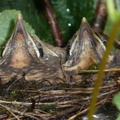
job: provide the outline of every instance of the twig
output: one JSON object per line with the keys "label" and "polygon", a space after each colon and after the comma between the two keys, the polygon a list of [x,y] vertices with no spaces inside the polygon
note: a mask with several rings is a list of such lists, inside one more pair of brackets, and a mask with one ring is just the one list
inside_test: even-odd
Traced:
{"label": "twig", "polygon": [[[87,107],[87,108],[79,112],[75,115],[74,115],[67,120],[74,120],[79,116],[85,113],[89,110],[89,107]],[[101,104],[102,103],[103,104],[106,100],[106,98],[102,100],[96,104],[96,106]]]}
{"label": "twig", "polygon": [[66,115],[75,111],[79,109],[80,106],[76,105],[74,106],[73,106],[70,108],[66,110],[61,111],[63,112],[58,113],[58,115],[56,115],[50,118],[50,119],[55,118],[57,119],[58,117]]}
{"label": "twig", "polygon": [[[65,104],[71,104],[71,103],[75,103],[75,102],[84,101],[84,100],[92,99],[90,97],[87,97],[82,99],[82,98],[81,99],[74,99],[74,100],[63,101],[64,102],[36,103],[36,105],[58,105],[59,106],[60,105],[61,106],[61,105],[65,105]],[[15,105],[17,104],[17,105],[25,105],[25,106],[31,105],[32,103],[29,102],[17,102],[17,101],[3,101],[3,100],[0,100],[0,102],[1,104],[14,104]],[[110,92],[106,92],[106,93],[99,95],[99,97],[106,95],[106,94],[113,93],[118,90],[114,90],[112,91],[112,90]],[[109,87],[113,87],[113,86],[110,86],[108,87],[109,88]],[[103,88],[101,87],[101,89],[104,89],[104,87]],[[117,84],[116,84],[117,85]],[[79,90],[79,89],[78,89]],[[78,91],[79,92],[79,91]]]}
{"label": "twig", "polygon": [[[26,113],[16,110],[15,110],[11,108],[9,108],[12,112],[16,113],[22,116],[25,116],[33,118],[36,120],[40,120],[39,119],[35,117],[30,114]],[[41,120],[45,120],[43,119],[41,118]],[[39,117],[41,117],[40,115]],[[19,120],[20,120],[20,119],[19,118]]]}
{"label": "twig", "polygon": [[95,15],[94,15],[92,23],[92,27],[94,31],[99,33],[103,33],[107,18],[107,15],[106,4],[105,0],[99,0],[96,8]]}
{"label": "twig", "polygon": [[43,0],[44,2],[45,9],[44,7],[44,9],[45,15],[47,19],[50,26],[53,37],[55,41],[55,45],[60,47],[64,47],[65,46],[62,34],[61,35],[61,31],[57,20],[54,12],[49,1],[50,0]]}
{"label": "twig", "polygon": [[[91,24],[93,30],[97,33],[99,33],[108,39],[109,38],[109,34],[108,36],[105,32],[104,34],[104,30],[106,23],[108,14],[107,16],[106,3],[106,1],[104,0],[98,0],[98,2],[95,12],[92,22],[92,26]],[[117,40],[115,40],[114,44],[116,48],[119,48],[120,50],[120,42]]]}
{"label": "twig", "polygon": [[18,120],[20,120],[11,110],[10,108],[1,104],[0,105],[0,106],[4,108],[10,113]]}
{"label": "twig", "polygon": [[[79,74],[90,73],[98,73],[100,71],[98,70],[82,70],[82,72],[81,70]],[[104,72],[120,72],[120,68],[113,68],[111,69],[105,69]]]}
{"label": "twig", "polygon": [[0,120],[5,120],[8,116],[9,115],[3,114],[1,115],[0,116]]}
{"label": "twig", "polygon": [[[120,41],[116,39],[114,41],[114,46],[119,49],[120,49]],[[109,39],[110,36],[107,34],[103,32],[100,34],[102,35],[107,39]]]}
{"label": "twig", "polygon": [[[7,111],[10,112],[17,120],[21,120],[14,113],[16,113],[22,116],[27,116],[36,119],[36,120],[40,120],[29,113],[26,113],[8,107],[1,104],[0,104],[1,107],[5,108]],[[43,118],[41,118],[41,116],[39,116],[41,119],[44,120]],[[14,112],[14,113],[13,113]]]}
{"label": "twig", "polygon": [[[15,117],[10,117],[12,118],[5,119],[8,120],[15,120]],[[19,118],[20,119],[24,117],[24,116],[17,115]]]}
{"label": "twig", "polygon": [[89,108],[87,108],[83,110],[74,115],[67,120],[76,120],[74,119],[81,115],[87,112]]}

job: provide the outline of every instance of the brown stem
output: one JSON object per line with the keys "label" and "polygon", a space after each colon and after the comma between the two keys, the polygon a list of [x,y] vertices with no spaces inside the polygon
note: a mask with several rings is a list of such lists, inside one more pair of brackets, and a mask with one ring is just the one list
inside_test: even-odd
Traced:
{"label": "brown stem", "polygon": [[98,0],[98,2],[95,12],[92,23],[92,27],[95,32],[102,33],[104,29],[106,23],[107,17],[106,3],[105,0]]}
{"label": "brown stem", "polygon": [[[89,110],[89,107],[86,107],[84,110],[80,111],[76,114],[70,117],[68,120],[74,120],[80,116],[85,113]],[[96,106],[103,104],[107,101],[108,95],[107,97],[103,99],[97,103],[96,103],[95,107]]]}
{"label": "brown stem", "polygon": [[[104,30],[107,19],[107,14],[106,5],[106,1],[104,0],[98,0],[98,2],[95,12],[92,23],[92,25],[91,25],[93,30],[95,31],[93,32],[99,33],[105,37],[108,38],[109,36],[103,32]],[[120,49],[120,42],[117,40],[115,40],[114,44],[116,48]]]}
{"label": "brown stem", "polygon": [[0,120],[4,120],[8,118],[8,115],[7,114],[3,114],[1,115],[0,116]]}
{"label": "brown stem", "polygon": [[[114,41],[114,46],[119,49],[120,49],[120,41],[116,39]],[[103,32],[102,35],[108,39],[110,36]]]}
{"label": "brown stem", "polygon": [[45,15],[47,19],[50,26],[50,27],[53,37],[55,41],[55,45],[60,47],[64,47],[65,44],[64,43],[63,36],[62,36],[60,28],[57,20],[56,19],[55,13],[54,12],[49,1],[50,0],[44,0],[44,6],[45,4],[44,8],[45,7],[44,9]]}

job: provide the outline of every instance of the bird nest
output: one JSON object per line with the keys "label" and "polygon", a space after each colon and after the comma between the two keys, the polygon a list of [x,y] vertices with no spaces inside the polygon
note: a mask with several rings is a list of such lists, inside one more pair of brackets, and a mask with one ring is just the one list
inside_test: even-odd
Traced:
{"label": "bird nest", "polygon": [[[94,84],[96,80],[97,76],[97,72],[91,70],[85,74],[87,69],[92,69],[91,65],[97,65],[100,63],[103,54],[105,50],[105,47],[101,40],[93,32],[85,18],[82,19],[81,27],[80,28],[73,38],[75,39],[72,45],[70,46],[69,55],[65,57],[66,61],[62,62],[63,61],[61,57],[65,55],[61,54],[60,49],[58,50],[51,46],[47,45],[41,41],[36,39],[37,37],[30,35],[26,30],[23,23],[21,15],[19,15],[16,24],[15,29],[12,35],[7,43],[2,55],[2,59],[0,61],[0,98],[0,119],[17,120],[54,120],[69,120],[82,119],[81,116],[86,114],[89,110],[90,102],[94,88]],[[104,79],[102,85],[99,89],[100,89],[100,93],[98,96],[98,100],[96,104],[96,107],[103,105],[104,103],[111,102],[112,97],[119,89],[120,80],[119,77],[120,71],[119,66],[120,66],[119,62],[120,54],[119,50],[114,57],[110,65],[107,66],[105,73]],[[62,53],[66,53],[66,51]]]}
{"label": "bird nest", "polygon": [[[16,80],[14,79],[7,83],[8,84],[1,85],[1,90],[0,110],[1,112],[0,119],[6,119],[13,120],[17,119],[18,120],[22,119],[33,120],[65,120],[65,119],[69,120],[82,119],[81,116],[86,114],[89,109],[90,102],[92,93],[94,88],[94,83],[96,79],[96,75],[94,74],[90,74],[88,75],[83,75],[83,82],[79,82],[79,81],[72,83],[64,83],[55,85],[49,84],[51,85],[45,85],[44,82],[34,81],[25,81],[23,77],[19,79]],[[111,102],[111,99],[116,92],[118,92],[119,88],[120,80],[114,79],[110,77],[104,77],[104,80],[102,85],[100,88],[100,93],[98,96],[98,100],[96,104],[97,108],[107,102]]]}

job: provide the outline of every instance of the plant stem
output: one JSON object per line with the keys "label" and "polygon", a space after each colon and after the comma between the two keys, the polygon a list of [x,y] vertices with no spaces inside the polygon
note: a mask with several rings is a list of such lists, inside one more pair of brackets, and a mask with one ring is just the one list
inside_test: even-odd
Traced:
{"label": "plant stem", "polygon": [[99,93],[100,89],[98,88],[101,86],[104,74],[104,69],[106,65],[108,56],[110,51],[112,47],[117,33],[120,25],[120,20],[114,24],[112,31],[110,35],[110,37],[107,44],[106,49],[106,51],[104,53],[103,58],[99,67],[99,72],[98,73],[97,80],[95,82],[95,86],[93,92],[91,101],[90,106],[90,108],[88,114],[88,120],[92,120],[93,119],[92,116],[95,112],[95,105],[97,101],[97,97]]}
{"label": "plant stem", "polygon": [[[82,70],[82,72],[81,70],[79,74],[83,74],[88,73],[86,74],[91,73],[98,73],[100,71],[98,70]],[[106,69],[102,72],[116,72],[120,71],[120,68],[112,68],[110,69]]]}
{"label": "plant stem", "polygon": [[50,0],[44,0],[45,9],[44,7],[44,9],[45,15],[47,19],[50,26],[51,31],[54,39],[55,41],[55,45],[60,47],[64,47],[65,46],[62,34],[61,35],[61,31],[57,20],[54,12],[49,1]]}
{"label": "plant stem", "polygon": [[94,31],[99,33],[103,33],[105,26],[107,18],[106,2],[105,0],[99,0],[96,8],[92,23],[92,27]]}

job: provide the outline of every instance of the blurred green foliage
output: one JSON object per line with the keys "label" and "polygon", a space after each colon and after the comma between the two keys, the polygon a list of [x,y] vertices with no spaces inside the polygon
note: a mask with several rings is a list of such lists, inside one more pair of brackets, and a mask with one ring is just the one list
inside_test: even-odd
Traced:
{"label": "blurred green foliage", "polygon": [[[108,17],[105,29],[105,33],[107,33],[109,35],[111,32],[113,26],[119,19],[120,21],[120,0],[113,0],[115,1],[111,0],[106,0],[107,4]],[[119,39],[120,35],[120,30],[119,28],[118,34],[116,38]]]}
{"label": "blurred green foliage", "polygon": [[[9,40],[9,38],[11,35],[15,26],[16,21],[18,13],[20,13],[20,11],[12,10],[6,10],[0,13],[0,45],[3,45],[8,38]],[[25,25],[28,30],[31,34],[35,34],[34,28],[33,30],[32,27],[26,22],[24,22]]]}
{"label": "blurred green foliage", "polygon": [[[80,25],[81,19],[82,17],[86,17],[89,22],[91,21],[94,13],[95,5],[95,0],[50,0],[51,3],[54,10],[56,14],[57,19],[59,22],[61,30],[65,40],[66,41],[71,38],[74,33],[76,32]],[[7,10],[13,9],[21,11],[22,14],[25,21],[29,23],[35,31],[37,36],[41,38],[40,39],[45,41],[49,43],[53,43],[53,39],[51,33],[46,19],[44,15],[43,10],[42,0],[1,0],[0,3],[0,12]],[[13,27],[10,26],[15,26],[10,24],[6,29],[11,28],[9,31],[13,31]],[[4,38],[8,38],[10,36],[11,32],[6,37]],[[2,30],[4,33],[4,30],[6,31],[5,28]],[[15,15],[14,12],[13,15]],[[6,20],[8,20],[7,18]],[[6,25],[8,25],[7,23]]]}
{"label": "blurred green foliage", "polygon": [[[120,93],[119,93],[115,95],[113,101],[113,102],[117,107],[120,112]],[[120,113],[117,119],[118,120],[120,120]]]}
{"label": "blurred green foliage", "polygon": [[[5,10],[2,12],[0,12],[0,55],[1,57],[1,53],[3,49],[2,45],[3,47],[4,45],[8,39],[9,39],[12,34],[13,30],[15,26],[16,21],[18,13],[20,13],[20,11],[12,10]],[[29,33],[34,34],[35,34],[35,32],[33,28],[26,22],[24,20],[24,23],[26,27],[29,32]]]}

